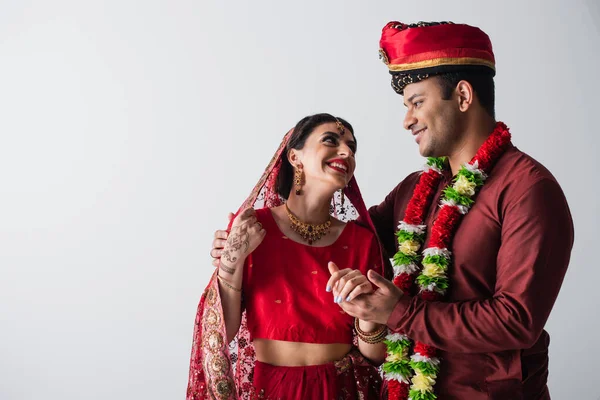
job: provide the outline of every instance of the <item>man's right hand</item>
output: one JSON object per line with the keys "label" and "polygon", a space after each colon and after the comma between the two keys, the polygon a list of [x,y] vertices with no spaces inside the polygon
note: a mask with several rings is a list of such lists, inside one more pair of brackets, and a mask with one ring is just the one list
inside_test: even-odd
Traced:
{"label": "man's right hand", "polygon": [[[214,267],[219,267],[220,259],[222,252],[224,248],[229,234],[226,230],[217,230],[214,234],[214,238],[210,254],[213,259],[212,263]],[[230,212],[228,215],[228,222],[234,217],[234,214]]]}
{"label": "man's right hand", "polygon": [[360,295],[350,301],[345,301],[337,304],[349,315],[364,321],[372,322],[383,325],[386,325],[389,318],[398,302],[403,295],[402,290],[397,287],[391,282],[380,275],[373,270],[369,270],[367,274],[368,279],[376,289],[374,292]]}

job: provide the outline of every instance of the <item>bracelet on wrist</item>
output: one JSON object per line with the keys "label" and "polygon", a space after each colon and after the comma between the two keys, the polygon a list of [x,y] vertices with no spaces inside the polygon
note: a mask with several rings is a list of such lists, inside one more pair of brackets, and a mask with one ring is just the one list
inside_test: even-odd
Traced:
{"label": "bracelet on wrist", "polygon": [[387,335],[388,331],[387,326],[383,325],[375,331],[371,332],[365,332],[360,329],[359,323],[359,319],[357,317],[355,320],[355,329],[360,340],[366,343],[370,344],[374,344],[379,343],[383,341]]}
{"label": "bracelet on wrist", "polygon": [[220,283],[226,287],[236,292],[241,293],[242,293],[242,289],[234,287],[226,280],[217,274],[217,278]]}

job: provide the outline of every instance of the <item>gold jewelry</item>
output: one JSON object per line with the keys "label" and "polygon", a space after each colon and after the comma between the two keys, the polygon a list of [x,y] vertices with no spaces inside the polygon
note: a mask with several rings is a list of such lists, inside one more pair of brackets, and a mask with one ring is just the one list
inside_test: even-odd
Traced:
{"label": "gold jewelry", "polygon": [[355,329],[360,340],[366,343],[370,344],[374,344],[379,343],[383,341],[387,335],[388,331],[387,326],[383,325],[378,329],[373,332],[368,333],[361,330],[359,324],[359,319],[355,317]]}
{"label": "gold jewelry", "polygon": [[329,233],[331,225],[331,216],[325,223],[319,224],[311,224],[300,221],[290,210],[286,202],[285,206],[286,212],[289,218],[291,223],[290,227],[297,233],[306,241],[311,245],[320,239],[328,233]]}
{"label": "gold jewelry", "polygon": [[300,168],[296,168],[294,174],[294,184],[296,187],[295,194],[297,195],[301,195],[302,193],[302,171]]}
{"label": "gold jewelry", "polygon": [[336,125],[339,131],[340,131],[340,135],[343,136],[345,132],[345,128],[341,122],[336,118],[335,117],[336,121]]}
{"label": "gold jewelry", "polygon": [[227,273],[233,275],[237,269],[229,267],[228,266],[224,264],[222,260],[220,260],[219,269],[222,270]]}
{"label": "gold jewelry", "polygon": [[241,293],[242,291],[242,289],[234,287],[223,278],[221,276],[217,275],[217,277],[218,281],[224,285],[226,287],[236,292]]}

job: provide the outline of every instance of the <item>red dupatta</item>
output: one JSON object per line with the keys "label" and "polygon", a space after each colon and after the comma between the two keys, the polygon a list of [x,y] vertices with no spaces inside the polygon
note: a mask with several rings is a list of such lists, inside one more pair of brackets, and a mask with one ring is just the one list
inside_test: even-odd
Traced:
{"label": "red dupatta", "polygon": [[[247,327],[246,312],[242,313],[241,325],[235,339],[231,343],[227,343],[227,338],[216,270],[201,297],[197,311],[194,328],[188,385],[186,400],[195,400],[216,399],[223,400],[252,399],[252,381],[255,358],[254,350]],[[283,204],[284,200],[276,193],[276,180],[288,142],[294,129],[288,131],[275,154],[251,193],[238,210],[236,214],[251,206],[255,208],[274,207]],[[357,222],[377,235],[354,176],[344,190],[346,200],[342,203],[340,194],[336,192],[329,211],[339,219],[347,221],[360,218]],[[388,278],[391,274],[389,263],[381,257]]]}

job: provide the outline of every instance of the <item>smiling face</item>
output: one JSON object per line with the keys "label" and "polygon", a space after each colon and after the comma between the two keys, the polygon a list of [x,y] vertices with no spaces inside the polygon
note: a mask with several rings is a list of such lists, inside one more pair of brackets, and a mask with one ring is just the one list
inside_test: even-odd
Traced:
{"label": "smiling face", "polygon": [[458,103],[454,94],[447,101],[443,97],[443,91],[435,76],[406,86],[404,90],[404,104],[407,108],[404,124],[404,128],[411,131],[419,147],[420,154],[425,157],[437,157],[451,155],[460,142],[462,114],[459,108]]}
{"label": "smiling face", "polygon": [[289,162],[295,166],[301,165],[304,173],[304,178],[307,186],[325,186],[332,191],[344,188],[353,176],[356,165],[355,155],[356,149],[356,142],[352,133],[346,128],[342,134],[336,122],[329,122],[316,126],[308,137],[302,149],[292,149],[288,154]]}

